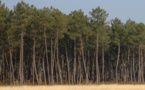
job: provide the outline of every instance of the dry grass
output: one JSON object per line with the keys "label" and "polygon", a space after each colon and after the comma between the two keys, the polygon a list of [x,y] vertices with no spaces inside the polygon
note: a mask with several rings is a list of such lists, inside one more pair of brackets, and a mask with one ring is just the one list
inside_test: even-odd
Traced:
{"label": "dry grass", "polygon": [[7,87],[2,86],[1,85],[0,90],[145,90],[145,85],[119,85],[113,84],[115,85],[74,85],[76,86],[71,85],[67,85],[61,86],[62,85],[48,86],[5,86]]}

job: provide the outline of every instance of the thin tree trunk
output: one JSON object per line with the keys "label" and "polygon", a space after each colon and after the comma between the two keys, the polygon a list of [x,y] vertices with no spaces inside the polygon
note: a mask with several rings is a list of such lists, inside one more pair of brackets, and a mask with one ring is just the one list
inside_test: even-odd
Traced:
{"label": "thin tree trunk", "polygon": [[38,75],[36,66],[36,62],[34,62],[34,67],[36,79],[38,84],[40,84]]}
{"label": "thin tree trunk", "polygon": [[[22,72],[21,66],[22,68],[22,64],[21,55],[22,57],[21,50],[21,46],[20,48],[20,56],[19,69],[19,74],[20,84],[22,84],[22,75],[21,70]],[[21,42],[22,42],[22,41],[21,40]]]}
{"label": "thin tree trunk", "polygon": [[[45,61],[44,61],[44,55],[42,60],[42,66],[43,66],[43,76],[44,76],[44,82],[46,86],[46,72],[45,72]],[[45,55],[45,54],[44,54]]]}
{"label": "thin tree trunk", "polygon": [[120,56],[120,43],[118,43],[118,53],[116,66],[116,81],[118,84],[118,67]]}
{"label": "thin tree trunk", "polygon": [[11,48],[9,52],[10,56],[10,83],[13,83],[14,81],[14,72],[13,59],[12,61],[13,55],[12,54],[12,50]]}
{"label": "thin tree trunk", "polygon": [[24,54],[24,41],[23,36],[24,38],[24,32],[22,32],[22,47],[21,45],[22,54],[21,59],[22,57],[21,61],[22,59],[22,72],[21,70],[22,74],[22,84],[24,84],[24,60],[23,62],[24,58],[23,56],[24,56],[23,52]]}
{"label": "thin tree trunk", "polygon": [[95,58],[94,60],[95,56],[95,52],[94,55],[94,56],[92,60],[92,77],[91,75],[93,82],[95,79]]}
{"label": "thin tree trunk", "polygon": [[79,63],[78,67],[78,71],[79,79],[78,83],[81,84],[82,80],[82,68],[80,56],[78,56],[78,65]]}
{"label": "thin tree trunk", "polygon": [[140,57],[141,61],[141,82],[144,83],[144,68],[143,64],[144,66],[143,57],[143,49],[141,49],[141,59]]}
{"label": "thin tree trunk", "polygon": [[39,85],[39,78],[37,73],[36,62],[36,51],[35,50],[36,44],[35,35],[33,38],[33,86],[35,83],[35,75],[36,77],[37,82]]}
{"label": "thin tree trunk", "polygon": [[[67,78],[65,70],[65,65],[64,56],[62,54],[61,59],[62,63],[61,61],[61,66],[62,70],[61,68],[62,72],[62,78],[67,81],[68,80],[68,76]],[[68,74],[68,73],[67,72],[67,74]]]}
{"label": "thin tree trunk", "polygon": [[38,64],[38,76],[39,84],[38,82],[39,85],[42,84],[42,76],[43,68],[42,64],[41,59],[43,55],[41,53],[40,55],[37,62],[38,62],[37,66]]}
{"label": "thin tree trunk", "polygon": [[57,64],[59,75],[61,85],[63,82],[62,77],[62,73],[59,61],[59,50],[58,45],[59,47],[58,43],[59,45],[58,40],[58,31],[57,29],[57,34],[56,39],[57,37],[57,42],[56,47],[57,45],[56,49],[57,51],[56,52],[57,56],[56,54],[57,62]]}
{"label": "thin tree trunk", "polygon": [[74,83],[76,83],[76,66],[77,68],[76,63],[76,42],[74,40],[74,60],[73,69],[73,73]]}
{"label": "thin tree trunk", "polygon": [[3,64],[2,69],[2,80],[5,81],[5,67],[4,54],[4,50],[2,50],[2,66]]}
{"label": "thin tree trunk", "polygon": [[3,53],[1,53],[2,60],[0,60],[0,80],[3,80],[3,78],[2,74],[4,70],[3,69]]}
{"label": "thin tree trunk", "polygon": [[[127,67],[128,72],[129,71],[127,76],[131,76],[126,79],[128,80],[132,80],[132,77],[131,72],[132,72],[131,68],[131,64],[128,63],[132,62],[130,60],[130,47],[128,50],[127,58],[128,62],[126,63],[130,66]],[[130,72],[130,70],[131,70],[131,71]]]}
{"label": "thin tree trunk", "polygon": [[35,52],[35,35],[33,38],[33,65],[32,63],[33,67],[32,70],[33,82],[33,86],[35,83],[35,55],[36,57]]}
{"label": "thin tree trunk", "polygon": [[69,66],[70,68],[68,57],[67,46],[65,45],[66,58],[67,66],[67,68],[68,72],[67,70],[68,76],[68,84],[70,84],[70,72],[71,74],[70,70]]}
{"label": "thin tree trunk", "polygon": [[62,75],[62,73],[59,60],[58,57],[58,47],[57,49],[57,62],[56,60],[58,70],[60,81],[61,84],[63,84]]}
{"label": "thin tree trunk", "polygon": [[90,76],[89,78],[90,74],[90,64],[91,66],[90,61],[90,54],[88,49],[87,54],[87,61],[86,66],[87,70],[86,74],[87,72],[86,76],[87,74],[86,78],[87,76],[87,83],[85,84],[89,84],[89,80]]}
{"label": "thin tree trunk", "polygon": [[102,79],[104,83],[104,46],[102,49]]}
{"label": "thin tree trunk", "polygon": [[144,83],[144,51],[142,51],[142,83]]}
{"label": "thin tree trunk", "polygon": [[130,66],[131,64],[130,71],[131,80],[130,80],[132,83],[133,79],[133,73],[132,69],[133,67],[131,63]]}
{"label": "thin tree trunk", "polygon": [[96,83],[98,84],[100,81],[100,75],[99,68],[98,55],[98,50],[99,44],[98,43],[99,41],[98,36],[97,34],[96,41]]}
{"label": "thin tree trunk", "polygon": [[138,73],[138,83],[141,83],[141,53],[140,44],[139,46],[139,52],[138,53],[139,55],[138,60],[139,58],[138,65],[138,70],[139,68]]}
{"label": "thin tree trunk", "polygon": [[47,66],[47,73],[48,83],[50,83],[50,77],[49,68],[48,55],[47,43],[46,32],[44,29],[44,33],[45,45],[45,53]]}
{"label": "thin tree trunk", "polygon": [[53,55],[54,57],[53,50],[53,41],[51,37],[51,82],[53,86],[54,82],[54,77],[53,73],[54,67],[54,59]]}
{"label": "thin tree trunk", "polygon": [[82,37],[80,41],[81,41],[81,54],[83,62],[84,69],[85,73],[86,81],[86,85],[88,83],[88,79],[87,75],[88,77],[87,73],[86,62],[84,55],[84,50]]}
{"label": "thin tree trunk", "polygon": [[134,50],[133,48],[133,64],[132,62],[133,66],[133,80],[136,81],[135,74],[135,63],[134,60],[135,62],[134,58],[135,60]]}
{"label": "thin tree trunk", "polygon": [[23,38],[24,36],[24,32],[22,30],[21,37],[20,50],[20,65],[19,69],[20,79],[20,84],[23,85],[24,83],[24,74],[23,71],[24,73],[23,68],[23,51],[24,53],[23,49],[24,45],[23,46],[24,42]]}

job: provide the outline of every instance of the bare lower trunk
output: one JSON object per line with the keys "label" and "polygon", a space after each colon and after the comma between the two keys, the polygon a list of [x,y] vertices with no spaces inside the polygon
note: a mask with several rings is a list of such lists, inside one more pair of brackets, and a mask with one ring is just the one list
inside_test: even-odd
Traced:
{"label": "bare lower trunk", "polygon": [[14,69],[13,62],[12,57],[13,59],[12,50],[11,48],[9,52],[10,54],[10,82],[12,82],[13,84],[14,80]]}
{"label": "bare lower trunk", "polygon": [[[130,64],[127,68],[128,72],[129,71],[127,75],[127,79],[132,81],[132,74],[131,76],[132,73],[131,66]],[[131,63],[130,58],[130,48],[128,48],[127,60],[128,60],[127,64]],[[129,76],[131,77],[128,77]]]}
{"label": "bare lower trunk", "polygon": [[95,52],[94,55],[94,56],[92,60],[92,77],[91,75],[92,78],[90,79],[95,80],[95,58],[94,60],[95,56]]}
{"label": "bare lower trunk", "polygon": [[60,83],[63,84],[62,75],[62,73],[59,60],[58,57],[58,48],[57,51],[57,62],[56,60],[58,72],[59,73]]}
{"label": "bare lower trunk", "polygon": [[60,67],[59,54],[59,50],[58,45],[59,47],[58,38],[58,31],[57,29],[57,33],[56,40],[57,38],[56,47],[56,57],[57,61],[56,61],[59,74],[60,82],[62,84],[63,84],[62,75],[61,67]]}
{"label": "bare lower trunk", "polygon": [[54,84],[54,77],[53,73],[54,67],[54,60],[53,47],[53,40],[51,38],[51,83]]}
{"label": "bare lower trunk", "polygon": [[135,56],[134,53],[134,48],[133,50],[133,63],[132,61],[133,67],[133,80],[136,81],[135,74],[135,61],[134,63],[135,59],[134,61]]}
{"label": "bare lower trunk", "polygon": [[96,41],[96,83],[98,84],[100,81],[100,75],[99,68],[98,55],[98,50],[99,44],[98,43],[99,41],[98,36],[97,34]]}
{"label": "bare lower trunk", "polygon": [[23,46],[24,42],[23,38],[24,36],[24,32],[22,30],[21,37],[20,50],[20,63],[19,70],[20,80],[20,84],[23,85],[24,83],[24,79],[23,66],[23,51],[24,53],[23,49],[24,45]]}
{"label": "bare lower trunk", "polygon": [[84,51],[83,42],[82,37],[80,41],[81,41],[81,55],[82,57],[84,70],[85,72],[86,84],[88,83],[88,78],[87,71],[86,62],[84,54]]}
{"label": "bare lower trunk", "polygon": [[82,68],[80,56],[78,56],[78,74],[79,78],[78,83],[81,84],[82,80]]}
{"label": "bare lower trunk", "polygon": [[34,62],[34,68],[35,72],[34,70],[36,78],[38,84],[40,84],[38,73],[36,65],[36,62]]}
{"label": "bare lower trunk", "polygon": [[35,83],[35,37],[34,35],[33,42],[33,60],[32,67],[33,65],[32,70],[33,82],[33,86]]}
{"label": "bare lower trunk", "polygon": [[43,57],[42,64],[43,68],[43,72],[44,80],[45,86],[46,84],[46,75],[45,69],[45,65],[44,61],[45,63],[44,59],[44,55]]}
{"label": "bare lower trunk", "polygon": [[138,55],[139,53],[138,62],[138,83],[141,83],[141,53],[140,44],[139,46],[139,50]]}
{"label": "bare lower trunk", "polygon": [[104,46],[102,49],[102,79],[104,82]]}
{"label": "bare lower trunk", "polygon": [[141,61],[141,82],[144,83],[144,68],[143,55],[143,49],[141,49],[141,59],[140,57]]}
{"label": "bare lower trunk", "polygon": [[66,45],[65,44],[66,56],[67,68],[68,72],[67,70],[68,76],[68,82],[70,85],[70,72],[71,74],[70,69],[69,67],[70,67],[68,58],[68,54]]}
{"label": "bare lower trunk", "polygon": [[48,83],[50,83],[50,77],[49,68],[48,55],[47,43],[46,32],[44,29],[44,33],[45,45],[45,53],[47,66],[47,73]]}
{"label": "bare lower trunk", "polygon": [[5,79],[5,74],[4,76],[5,70],[5,65],[4,61],[5,63],[4,56],[4,50],[2,50],[2,58],[1,65],[2,63],[1,70],[2,75],[1,73],[2,77],[2,81],[6,80]]}
{"label": "bare lower trunk", "polygon": [[77,68],[76,63],[76,46],[74,41],[74,60],[73,69],[73,73],[74,83],[76,83],[76,66]]}
{"label": "bare lower trunk", "polygon": [[116,81],[118,84],[118,67],[120,56],[120,43],[118,43],[118,53],[116,66]]}

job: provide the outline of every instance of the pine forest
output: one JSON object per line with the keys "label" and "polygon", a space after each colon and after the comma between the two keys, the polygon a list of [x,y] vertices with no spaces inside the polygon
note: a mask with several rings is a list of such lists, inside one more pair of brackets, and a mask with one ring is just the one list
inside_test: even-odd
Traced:
{"label": "pine forest", "polygon": [[43,9],[39,9],[34,6],[21,1],[12,9],[10,9],[0,2],[0,85],[44,85],[67,84],[71,85],[80,84],[90,84],[113,83],[144,83],[145,75],[145,24],[141,22],[139,23],[133,20],[129,19],[124,23],[117,17],[111,20],[107,19],[109,15],[105,10],[100,7],[97,7],[89,11],[89,16],[84,14],[84,13],[81,9],[73,11],[69,14],[62,13],[59,9],[52,7],[44,7]]}

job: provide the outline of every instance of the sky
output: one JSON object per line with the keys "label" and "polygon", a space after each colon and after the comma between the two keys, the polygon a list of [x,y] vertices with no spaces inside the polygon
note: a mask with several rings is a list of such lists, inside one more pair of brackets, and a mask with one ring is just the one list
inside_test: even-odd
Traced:
{"label": "sky", "polygon": [[[125,22],[124,23],[129,19],[134,20],[139,23],[140,22],[141,22],[145,23],[145,0],[23,0],[24,2],[35,5],[38,8],[48,7],[52,6],[56,8],[57,8],[64,13],[68,14],[72,12],[71,11],[82,9],[83,10],[85,14],[89,16],[89,12],[93,10],[92,9],[97,7],[99,6],[108,12],[109,14],[107,21],[108,20],[115,19],[113,18],[117,17],[123,21],[121,22]],[[13,8],[17,3],[21,1],[22,0],[1,0],[8,8],[13,9]]]}

